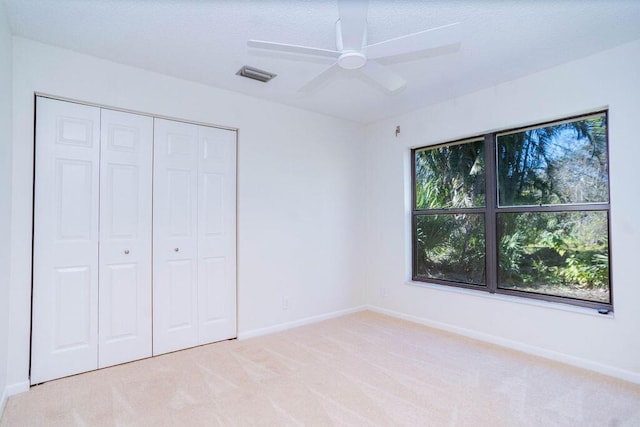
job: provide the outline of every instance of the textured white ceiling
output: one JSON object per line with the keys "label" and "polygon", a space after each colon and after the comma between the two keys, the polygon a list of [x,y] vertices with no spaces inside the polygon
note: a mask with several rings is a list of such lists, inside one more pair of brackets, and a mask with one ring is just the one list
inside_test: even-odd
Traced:
{"label": "textured white ceiling", "polygon": [[[298,89],[333,61],[278,53],[270,53],[246,48],[247,39],[258,39],[335,49],[334,25],[338,17],[337,2],[332,0],[1,0],[6,3],[13,34],[118,62],[359,122],[368,122],[392,116],[541,70],[640,38],[640,0],[371,0],[368,15],[368,39],[371,43],[454,22],[462,23],[462,44],[458,51],[444,51],[445,55],[435,56],[431,53],[415,54],[380,61],[408,80],[407,89],[395,95],[386,95],[364,81],[357,72],[343,70],[328,83],[312,93],[301,94]],[[235,72],[244,64],[274,72],[279,76],[266,85],[236,76]]]}

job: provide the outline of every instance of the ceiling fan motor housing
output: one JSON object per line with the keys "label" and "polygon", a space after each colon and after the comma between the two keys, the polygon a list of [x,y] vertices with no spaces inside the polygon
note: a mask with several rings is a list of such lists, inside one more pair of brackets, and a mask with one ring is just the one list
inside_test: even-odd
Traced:
{"label": "ceiling fan motor housing", "polygon": [[366,64],[367,60],[366,56],[363,53],[354,51],[347,51],[342,53],[339,57],[337,62],[341,68],[347,69],[351,70],[361,68]]}

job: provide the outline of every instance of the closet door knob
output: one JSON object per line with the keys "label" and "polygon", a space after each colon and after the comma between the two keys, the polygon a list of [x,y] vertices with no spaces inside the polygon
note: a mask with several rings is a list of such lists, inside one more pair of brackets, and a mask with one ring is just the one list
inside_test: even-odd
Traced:
{"label": "closet door knob", "polygon": [[124,252],[125,255],[127,255],[131,252],[130,251],[129,249],[125,249]]}
{"label": "closet door knob", "polygon": [[174,250],[175,252],[179,252],[179,248],[176,247]]}

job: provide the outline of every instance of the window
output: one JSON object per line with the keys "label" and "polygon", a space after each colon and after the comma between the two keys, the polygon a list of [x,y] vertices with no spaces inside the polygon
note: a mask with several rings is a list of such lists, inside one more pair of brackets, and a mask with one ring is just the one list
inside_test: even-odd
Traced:
{"label": "window", "polygon": [[482,290],[493,293],[507,294],[596,308],[612,309],[609,242],[609,204],[607,111],[527,128],[489,134],[476,138],[412,150],[413,201],[412,218],[413,280]]}

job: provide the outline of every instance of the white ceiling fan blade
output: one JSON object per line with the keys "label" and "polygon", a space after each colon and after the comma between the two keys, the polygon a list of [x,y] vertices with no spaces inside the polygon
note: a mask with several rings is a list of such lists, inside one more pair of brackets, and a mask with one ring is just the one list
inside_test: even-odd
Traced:
{"label": "white ceiling fan blade", "polygon": [[338,64],[336,63],[319,74],[312,79],[299,89],[299,92],[311,92],[315,90],[324,84],[335,74],[341,70]]}
{"label": "white ceiling fan blade", "polygon": [[249,40],[246,44],[250,47],[263,49],[277,51],[310,55],[327,57],[336,58],[340,56],[340,52],[331,50],[311,47],[295,45],[273,42],[257,40]]}
{"label": "white ceiling fan blade", "polygon": [[401,91],[406,85],[406,80],[386,67],[370,60],[364,67],[360,69],[366,76],[385,91],[392,94]]}
{"label": "white ceiling fan blade", "polygon": [[337,47],[340,49],[360,51],[363,48],[367,22],[368,0],[338,0],[339,18],[338,28],[341,35],[342,47]]}
{"label": "white ceiling fan blade", "polygon": [[459,23],[454,23],[443,26],[407,35],[370,45],[366,47],[366,54],[369,59],[373,59],[399,55],[440,47],[453,44],[460,42],[460,27]]}

